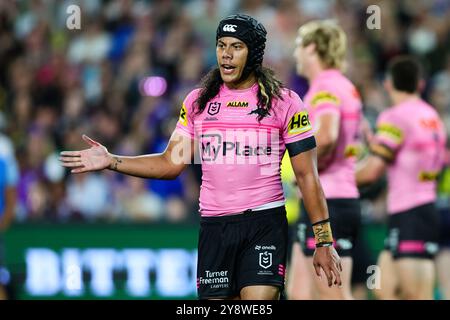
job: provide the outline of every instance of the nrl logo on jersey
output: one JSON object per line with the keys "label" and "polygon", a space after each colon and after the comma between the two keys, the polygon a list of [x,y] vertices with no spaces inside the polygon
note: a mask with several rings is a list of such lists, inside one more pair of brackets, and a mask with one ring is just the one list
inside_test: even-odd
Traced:
{"label": "nrl logo on jersey", "polygon": [[245,108],[249,106],[249,103],[245,101],[231,101],[227,103],[227,107],[236,108]]}
{"label": "nrl logo on jersey", "polygon": [[213,116],[219,113],[221,104],[220,102],[210,102],[208,107],[207,112],[209,115]]}

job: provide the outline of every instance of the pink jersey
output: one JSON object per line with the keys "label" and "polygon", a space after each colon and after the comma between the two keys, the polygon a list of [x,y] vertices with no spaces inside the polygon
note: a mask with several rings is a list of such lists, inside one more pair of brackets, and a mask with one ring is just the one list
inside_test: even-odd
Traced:
{"label": "pink jersey", "polygon": [[414,98],[395,106],[381,113],[377,121],[377,131],[372,149],[378,154],[376,148],[383,147],[391,161],[387,174],[388,182],[388,212],[393,214],[436,201],[436,178],[445,161],[445,148],[446,138],[445,129],[437,113],[430,105],[418,98]]}
{"label": "pink jersey", "polygon": [[198,107],[194,108],[194,103],[198,96],[199,89],[193,90],[184,101],[176,128],[178,133],[197,140],[198,149],[202,166],[202,183],[200,193],[200,212],[202,216],[219,216],[236,214],[249,209],[260,209],[272,204],[284,205],[284,198],[280,174],[280,162],[288,144],[302,140],[306,150],[313,147],[314,140],[307,112],[297,94],[287,89],[283,89],[282,94],[283,99],[274,100],[271,113],[258,123],[256,114],[258,85],[254,84],[251,88],[243,90],[232,90],[223,85],[218,95],[209,102],[201,114],[196,113]]}
{"label": "pink jersey", "polygon": [[328,161],[327,167],[320,171],[320,179],[326,199],[341,198],[358,198],[359,194],[356,183],[355,174],[356,151],[358,150],[359,142],[360,123],[362,119],[362,106],[359,94],[354,86],[340,71],[333,69],[329,69],[322,72],[313,80],[305,97],[305,104],[310,115],[312,125],[316,131],[315,120],[321,115],[327,113],[333,113],[339,116],[340,122],[339,134],[335,150]]}

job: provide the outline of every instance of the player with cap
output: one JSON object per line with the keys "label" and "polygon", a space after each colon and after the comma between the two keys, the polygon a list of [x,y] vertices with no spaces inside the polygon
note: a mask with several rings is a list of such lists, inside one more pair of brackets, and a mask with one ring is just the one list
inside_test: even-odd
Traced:
{"label": "player with cap", "polygon": [[[240,14],[227,17],[218,24],[216,39],[216,52],[218,65],[204,77],[200,88],[189,93],[183,102],[178,123],[165,151],[160,154],[126,157],[110,154],[105,147],[86,136],[82,137],[92,147],[81,151],[67,151],[60,153],[63,166],[71,168],[73,173],[78,173],[108,168],[115,171],[135,176],[156,179],[171,179],[179,175],[193,159],[202,163],[202,182],[200,194],[200,206],[201,222],[199,238],[197,276],[198,295],[200,299],[278,299],[284,287],[284,281],[287,250],[287,222],[280,173],[280,161],[287,148],[298,183],[304,196],[316,238],[316,250],[314,264],[318,275],[323,270],[328,280],[328,286],[341,284],[340,274],[341,268],[340,259],[332,245],[333,241],[326,204],[318,177],[315,150],[315,141],[307,113],[300,98],[293,92],[285,88],[274,76],[273,71],[262,66],[267,32],[261,23],[249,16]],[[198,147],[198,160],[194,151]]]}

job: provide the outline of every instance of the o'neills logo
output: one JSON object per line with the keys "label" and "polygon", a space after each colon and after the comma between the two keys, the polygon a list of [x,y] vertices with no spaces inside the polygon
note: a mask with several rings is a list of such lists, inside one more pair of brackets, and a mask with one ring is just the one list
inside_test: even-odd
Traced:
{"label": "o'neills logo", "polygon": [[244,101],[231,101],[227,103],[227,107],[238,108],[244,108],[249,106],[249,103]]}
{"label": "o'neills logo", "polygon": [[255,248],[255,250],[276,250],[276,246],[273,245],[267,246],[256,245]]}

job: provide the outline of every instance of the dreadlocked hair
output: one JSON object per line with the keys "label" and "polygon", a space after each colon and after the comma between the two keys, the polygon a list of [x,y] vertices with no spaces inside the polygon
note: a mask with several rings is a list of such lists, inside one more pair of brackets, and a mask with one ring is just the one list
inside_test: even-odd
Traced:
{"label": "dreadlocked hair", "polygon": [[[259,65],[255,68],[254,72],[258,85],[259,89],[257,93],[257,109],[253,112],[258,115],[257,120],[260,121],[265,117],[271,113],[273,100],[275,98],[283,99],[281,91],[284,86],[281,81],[276,78],[273,70]],[[221,77],[219,68],[217,67],[207,73],[201,80],[201,88],[199,95],[194,104],[197,108],[196,113],[201,114],[204,110],[208,102],[218,95],[223,81]]]}
{"label": "dreadlocked hair", "polygon": [[207,103],[215,97],[216,97],[220,90],[220,88],[223,83],[220,73],[220,69],[217,67],[209,71],[202,79],[200,83],[202,89],[200,91],[199,95],[194,104],[198,107],[197,113],[199,114],[203,112],[206,107]]}

